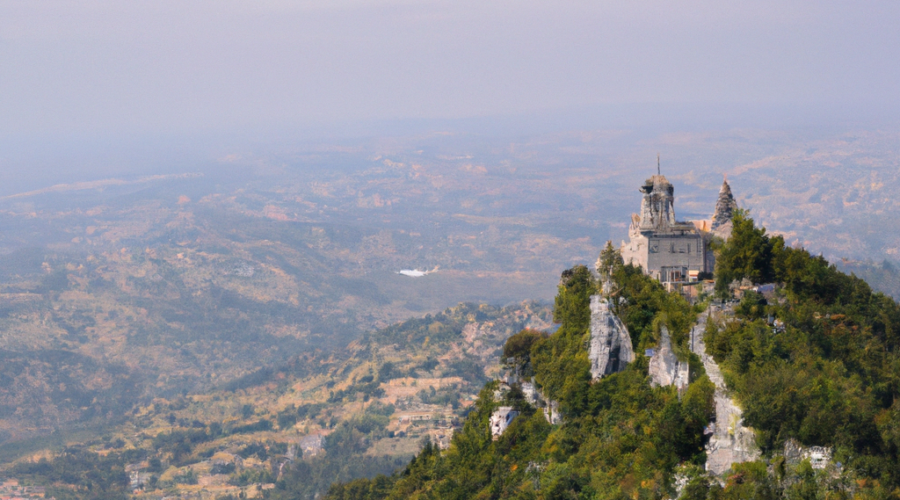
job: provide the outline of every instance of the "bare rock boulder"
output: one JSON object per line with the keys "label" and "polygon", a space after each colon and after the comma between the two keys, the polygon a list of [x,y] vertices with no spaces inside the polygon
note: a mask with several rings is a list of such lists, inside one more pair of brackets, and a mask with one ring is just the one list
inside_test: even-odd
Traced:
{"label": "bare rock boulder", "polygon": [[683,389],[687,387],[688,381],[688,364],[678,360],[672,348],[670,336],[666,327],[662,325],[660,335],[660,341],[658,346],[650,360],[648,368],[652,386],[664,386],[675,385],[679,389]]}
{"label": "bare rock boulder", "polygon": [[600,379],[604,376],[621,371],[631,362],[635,359],[630,336],[624,324],[610,309],[608,301],[599,295],[593,295],[591,299],[591,310],[589,358],[591,362],[591,373],[594,380]]}

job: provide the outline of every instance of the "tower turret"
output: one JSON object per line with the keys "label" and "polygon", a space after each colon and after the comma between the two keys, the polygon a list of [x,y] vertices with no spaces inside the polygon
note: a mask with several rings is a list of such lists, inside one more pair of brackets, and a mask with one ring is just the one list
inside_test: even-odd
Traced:
{"label": "tower turret", "polygon": [[713,231],[732,219],[734,210],[738,207],[734,199],[730,186],[726,178],[723,182],[716,205],[711,227]]}
{"label": "tower turret", "polygon": [[664,231],[676,224],[674,208],[674,187],[663,175],[654,175],[644,183],[640,190],[643,194],[639,228],[643,231]]}

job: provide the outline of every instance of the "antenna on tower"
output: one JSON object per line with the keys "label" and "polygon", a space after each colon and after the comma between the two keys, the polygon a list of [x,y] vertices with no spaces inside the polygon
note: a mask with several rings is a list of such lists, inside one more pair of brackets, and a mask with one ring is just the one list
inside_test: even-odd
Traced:
{"label": "antenna on tower", "polygon": [[657,157],[658,176],[659,175],[661,175],[660,166],[660,155],[658,152]]}

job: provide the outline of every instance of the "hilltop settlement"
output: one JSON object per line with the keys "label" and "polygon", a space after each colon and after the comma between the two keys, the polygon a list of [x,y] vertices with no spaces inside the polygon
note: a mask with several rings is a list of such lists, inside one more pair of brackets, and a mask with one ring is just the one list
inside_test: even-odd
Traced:
{"label": "hilltop settlement", "polygon": [[715,264],[715,257],[709,245],[714,238],[725,239],[730,235],[732,215],[737,206],[727,180],[723,181],[712,219],[682,222],[676,220],[674,187],[663,175],[654,175],[641,186],[642,197],[640,213],[633,214],[628,234],[629,242],[622,242],[620,250],[625,262],[641,267],[645,273],[663,283],[675,283],[694,282],[705,276],[712,276]]}

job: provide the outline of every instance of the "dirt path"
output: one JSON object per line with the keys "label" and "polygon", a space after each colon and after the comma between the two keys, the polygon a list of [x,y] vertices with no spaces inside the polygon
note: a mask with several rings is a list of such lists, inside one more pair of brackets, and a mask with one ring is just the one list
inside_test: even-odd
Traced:
{"label": "dirt path", "polygon": [[732,463],[750,461],[758,459],[760,454],[755,444],[755,438],[753,430],[743,425],[741,410],[728,393],[722,373],[715,361],[706,353],[703,335],[709,315],[723,314],[722,310],[711,307],[701,315],[691,332],[691,348],[701,359],[709,379],[715,384],[716,420],[709,426],[713,433],[707,446],[707,457],[706,470],[717,475],[729,470]]}

